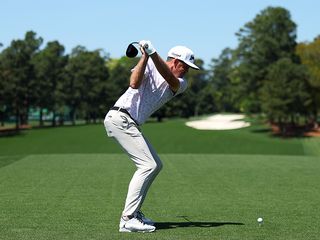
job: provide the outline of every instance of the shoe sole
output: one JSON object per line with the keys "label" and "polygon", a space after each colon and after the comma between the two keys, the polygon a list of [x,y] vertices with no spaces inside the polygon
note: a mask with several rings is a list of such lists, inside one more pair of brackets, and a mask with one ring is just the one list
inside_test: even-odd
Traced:
{"label": "shoe sole", "polygon": [[119,231],[120,232],[135,232],[148,233],[156,231],[154,230],[156,229],[144,230],[132,230],[122,227],[124,228],[120,228]]}

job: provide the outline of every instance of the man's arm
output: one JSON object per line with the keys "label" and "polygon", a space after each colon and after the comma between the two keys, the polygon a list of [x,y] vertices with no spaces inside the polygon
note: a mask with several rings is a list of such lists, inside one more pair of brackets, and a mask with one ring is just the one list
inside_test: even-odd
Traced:
{"label": "man's arm", "polygon": [[129,86],[134,89],[138,89],[140,86],[143,79],[144,74],[148,60],[149,57],[148,54],[146,54],[144,49],[141,49],[142,55],[138,63],[133,70],[130,77],[130,81]]}
{"label": "man's arm", "polygon": [[155,49],[152,45],[150,41],[145,40],[141,40],[139,43],[145,51],[145,53],[149,55],[152,59],[158,71],[161,75],[167,82],[168,83],[170,88],[173,92],[177,92],[178,91],[180,86],[180,82],[176,76],[172,73],[169,67],[166,63],[158,54]]}
{"label": "man's arm", "polygon": [[180,86],[180,81],[174,75],[169,68],[165,61],[159,56],[157,52],[155,52],[150,55],[157,69],[161,75],[168,83],[170,88],[173,92],[177,92]]}

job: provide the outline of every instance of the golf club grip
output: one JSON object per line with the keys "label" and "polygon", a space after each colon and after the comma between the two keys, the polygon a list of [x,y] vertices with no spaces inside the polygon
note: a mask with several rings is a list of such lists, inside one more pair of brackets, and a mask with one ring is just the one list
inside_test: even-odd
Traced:
{"label": "golf club grip", "polygon": [[146,49],[150,48],[148,47],[150,46],[146,43],[142,46],[140,44],[140,43],[135,41],[135,42],[130,43],[133,44],[138,44],[138,45]]}
{"label": "golf club grip", "polygon": [[133,58],[137,56],[138,54],[138,48],[134,46],[136,44],[140,46],[138,47],[142,47],[145,49],[148,49],[149,47],[150,46],[146,43],[142,46],[140,44],[140,42],[139,42],[133,41],[135,42],[131,42],[128,46],[126,52],[126,56],[130,58]]}

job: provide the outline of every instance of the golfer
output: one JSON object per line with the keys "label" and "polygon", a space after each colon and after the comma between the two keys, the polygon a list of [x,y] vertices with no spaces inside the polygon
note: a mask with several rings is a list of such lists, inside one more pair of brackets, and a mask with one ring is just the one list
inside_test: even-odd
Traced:
{"label": "golfer", "polygon": [[182,46],[173,47],[168,53],[168,57],[165,62],[158,54],[150,41],[143,40],[139,42],[142,55],[137,64],[132,71],[129,86],[125,93],[117,100],[114,106],[110,109],[105,118],[104,123],[108,136],[114,138],[121,146],[136,166],[136,170],[130,182],[126,199],[125,206],[120,219],[119,232],[151,232],[155,231],[154,222],[143,215],[141,208],[149,188],[152,183],[162,168],[161,160],[152,146],[142,133],[139,126],[145,122],[150,115],[175,96],[185,91],[187,87],[187,82],[183,78],[190,67],[194,69],[199,69],[194,63],[194,54],[189,48]]}

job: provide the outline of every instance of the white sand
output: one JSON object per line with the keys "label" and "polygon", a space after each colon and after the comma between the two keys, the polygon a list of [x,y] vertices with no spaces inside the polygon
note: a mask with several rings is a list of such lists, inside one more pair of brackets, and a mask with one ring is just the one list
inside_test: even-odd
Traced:
{"label": "white sand", "polygon": [[191,121],[187,122],[186,125],[193,128],[203,130],[224,130],[237,129],[246,127],[250,126],[250,123],[248,123],[242,120],[245,116],[241,114],[219,114],[203,119],[204,120]]}

